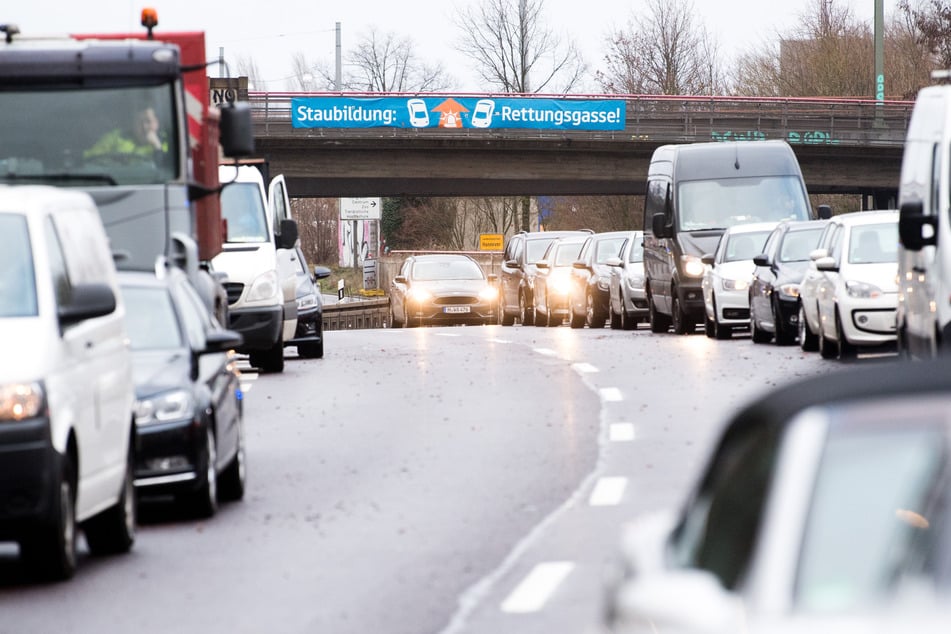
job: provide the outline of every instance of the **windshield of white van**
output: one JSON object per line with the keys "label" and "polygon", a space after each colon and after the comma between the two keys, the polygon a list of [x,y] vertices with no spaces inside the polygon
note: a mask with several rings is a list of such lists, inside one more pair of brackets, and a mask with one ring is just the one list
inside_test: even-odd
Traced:
{"label": "windshield of white van", "polygon": [[794,176],[768,176],[682,182],[678,188],[679,229],[683,231],[695,231],[707,229],[724,229],[735,225],[756,222],[776,222],[784,220],[809,220],[809,205],[800,180]]}
{"label": "windshield of white van", "polygon": [[29,317],[38,315],[37,297],[29,232],[25,217],[20,214],[0,214],[0,317]]}
{"label": "windshield of white van", "polygon": [[226,222],[226,243],[258,243],[268,241],[267,222],[266,212],[260,190],[256,183],[236,183],[229,184],[223,188],[221,195],[221,213]]}

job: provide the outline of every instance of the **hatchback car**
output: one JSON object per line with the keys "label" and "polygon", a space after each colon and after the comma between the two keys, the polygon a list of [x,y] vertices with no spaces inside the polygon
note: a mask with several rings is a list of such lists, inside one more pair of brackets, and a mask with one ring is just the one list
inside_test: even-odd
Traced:
{"label": "hatchback car", "polygon": [[219,501],[243,498],[246,473],[242,399],[239,375],[231,351],[241,344],[241,334],[221,327],[203,307],[200,297],[181,270],[171,267],[157,273],[119,272],[121,291],[127,306],[126,322],[133,354],[137,404],[136,420],[135,487],[138,497],[174,495],[200,517],[209,517],[217,511]]}
{"label": "hatchback car", "polygon": [[619,255],[621,247],[630,236],[630,231],[598,232],[589,236],[582,249],[577,262],[573,266],[569,299],[570,307],[570,327],[579,328],[586,325],[590,328],[603,328],[609,315],[610,293],[610,275],[611,267],[607,265],[607,260]]}
{"label": "hatchback car", "polygon": [[806,315],[815,315],[804,326],[808,338],[813,332],[822,358],[844,358],[854,355],[858,347],[894,346],[896,338],[895,313],[897,306],[897,292],[898,212],[893,209],[842,214],[833,218],[826,230],[829,238],[824,249],[816,253],[813,261],[814,283],[802,288],[800,303]]}
{"label": "hatchback car", "polygon": [[[744,407],[728,423],[683,509],[638,517],[624,531],[616,569],[607,585],[605,612],[608,628],[614,632],[689,632],[796,631],[776,628],[791,619],[815,617],[817,623],[845,614],[875,615],[877,609],[914,593],[918,614],[947,603],[942,596],[950,587],[951,494],[947,474],[951,472],[951,361],[915,363],[886,361],[803,380],[768,393]],[[771,623],[771,628],[756,627],[762,622]]]}
{"label": "hatchback car", "polygon": [[810,221],[785,221],[780,223],[768,238],[763,253],[753,258],[754,268],[749,292],[750,314],[750,328],[754,343],[763,343],[773,339],[777,345],[794,344],[798,332],[799,288],[809,262],[809,254],[816,249],[827,220]]}
{"label": "hatchback car", "polygon": [[389,322],[393,328],[430,325],[483,324],[487,325],[497,323],[496,311],[498,300],[497,275],[486,275],[481,266],[472,258],[463,254],[442,253],[409,256],[404,260],[399,274],[391,282],[389,296]]}
{"label": "hatchback car", "polygon": [[609,258],[604,262],[609,268],[610,279],[609,284],[609,312],[610,324],[613,329],[634,329],[640,321],[646,321],[648,316],[643,259],[643,231],[632,231],[624,243],[618,256]]}
{"label": "hatchback car", "polygon": [[581,237],[567,237],[553,240],[542,259],[536,263],[537,271],[534,288],[534,322],[536,326],[560,326],[570,313],[568,300],[571,282],[572,266],[578,258],[585,240]]}
{"label": "hatchback car", "polygon": [[297,315],[297,325],[294,338],[286,341],[284,346],[296,346],[299,356],[303,358],[322,358],[324,353],[323,326],[323,305],[318,280],[328,277],[331,272],[329,268],[315,265],[312,270],[309,268],[304,254],[299,244],[295,248],[295,255],[291,258],[294,265],[296,281]]}
{"label": "hatchback car", "polygon": [[556,238],[591,235],[591,231],[554,231],[526,232],[522,231],[508,238],[503,254],[499,277],[499,301],[498,314],[502,326],[512,326],[517,319],[522,325],[532,325],[534,321],[534,283],[537,272],[535,263],[542,258],[550,243]]}
{"label": "hatchback car", "polygon": [[745,330],[749,327],[749,287],[754,266],[753,258],[761,253],[767,238],[777,223],[750,223],[732,226],[724,231],[713,254],[705,254],[701,259],[705,266],[701,284],[705,308],[705,332],[710,338],[729,339],[737,328]]}

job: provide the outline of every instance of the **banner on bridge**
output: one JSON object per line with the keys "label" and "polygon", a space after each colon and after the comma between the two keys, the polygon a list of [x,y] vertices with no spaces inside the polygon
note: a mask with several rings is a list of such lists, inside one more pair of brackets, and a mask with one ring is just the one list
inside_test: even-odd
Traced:
{"label": "banner on bridge", "polygon": [[572,131],[619,131],[625,128],[625,101],[608,99],[588,100],[577,99],[444,97],[411,98],[393,97],[367,98],[341,97],[302,97],[291,99],[292,121],[294,128],[370,128],[374,127],[472,129],[498,129],[509,128]]}

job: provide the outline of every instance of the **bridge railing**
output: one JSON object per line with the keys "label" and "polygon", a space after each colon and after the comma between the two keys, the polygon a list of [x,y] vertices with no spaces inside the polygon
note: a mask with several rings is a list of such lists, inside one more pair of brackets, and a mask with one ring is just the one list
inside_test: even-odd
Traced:
{"label": "bridge railing", "polygon": [[[409,138],[429,137],[434,139],[471,138],[526,140],[532,139],[670,143],[741,140],[784,139],[793,144],[871,146],[899,146],[903,144],[914,102],[837,98],[767,98],[702,96],[612,95],[531,95],[537,97],[564,99],[623,99],[626,103],[626,118],[624,131],[561,131],[465,128],[461,129],[426,128],[332,128],[294,129],[291,120],[291,100],[298,97],[317,96],[373,97],[386,96],[420,96],[415,94],[259,92],[249,93],[256,136],[270,136],[332,139]],[[443,95],[457,97],[470,95],[454,93]]]}

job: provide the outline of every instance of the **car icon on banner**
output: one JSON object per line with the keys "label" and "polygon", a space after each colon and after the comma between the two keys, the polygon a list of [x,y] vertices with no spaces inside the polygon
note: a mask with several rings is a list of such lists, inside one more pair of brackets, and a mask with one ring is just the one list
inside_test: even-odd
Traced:
{"label": "car icon on banner", "polygon": [[407,106],[409,113],[411,126],[416,127],[428,127],[430,123],[430,117],[424,99],[411,99],[407,101]]}
{"label": "car icon on banner", "polygon": [[493,100],[485,99],[480,99],[476,104],[471,119],[472,127],[483,128],[487,128],[491,126],[495,105]]}

